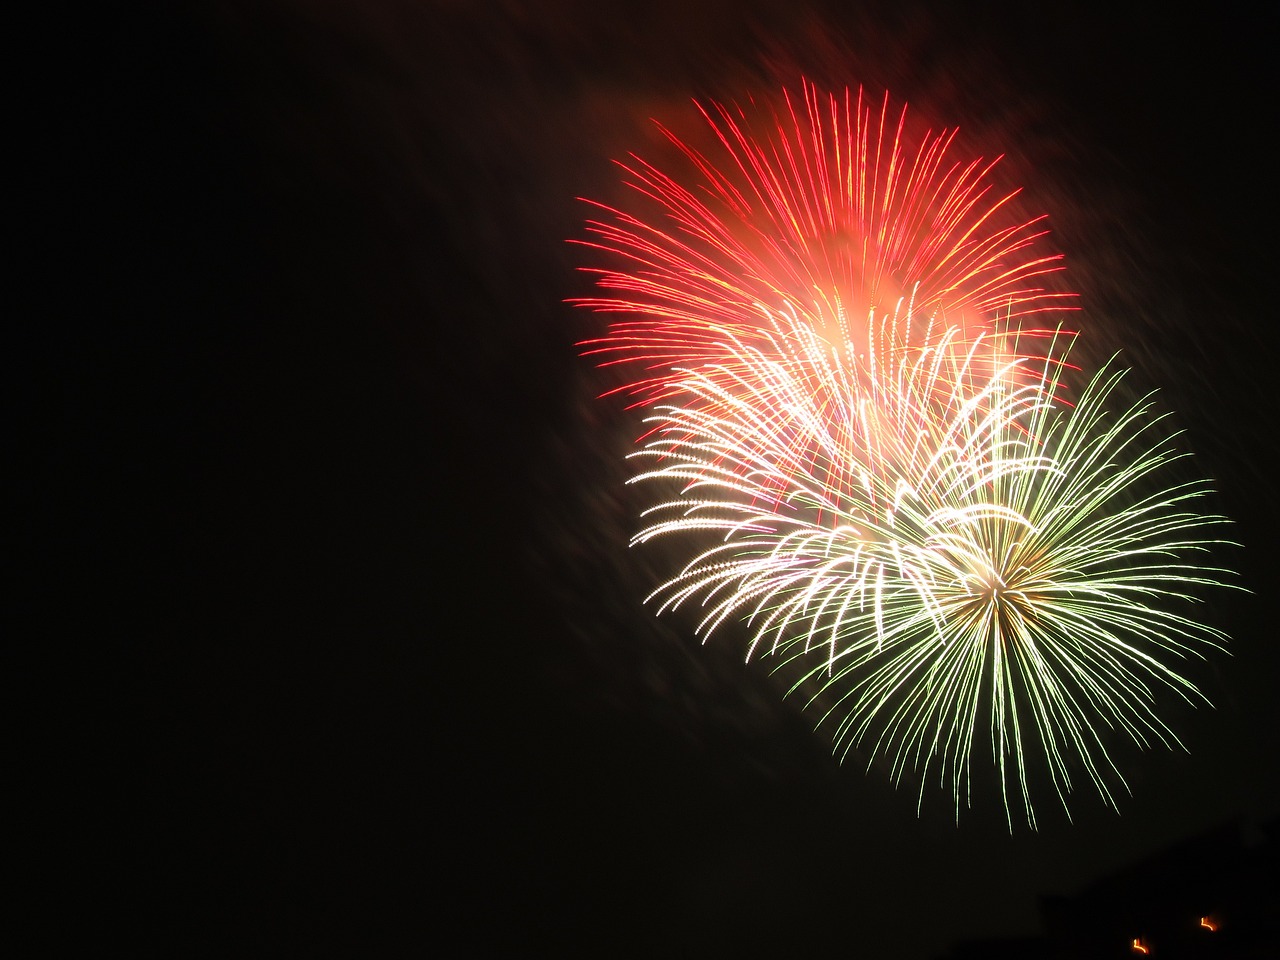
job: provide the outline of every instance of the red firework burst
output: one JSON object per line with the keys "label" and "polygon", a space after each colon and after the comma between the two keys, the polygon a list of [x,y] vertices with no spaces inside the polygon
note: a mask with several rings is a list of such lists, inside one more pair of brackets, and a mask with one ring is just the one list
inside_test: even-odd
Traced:
{"label": "red firework burst", "polygon": [[1004,325],[1024,339],[1037,331],[1027,318],[1072,308],[1073,295],[1050,285],[1050,277],[1061,270],[1060,256],[1045,250],[1043,216],[1023,220],[1013,209],[1018,190],[997,191],[990,174],[1000,159],[953,160],[954,129],[912,137],[905,106],[894,114],[887,95],[874,107],[860,90],[824,95],[805,81],[800,107],[785,90],[779,106],[696,104],[713,139],[705,153],[658,124],[689,168],[687,183],[635,155],[622,166],[629,186],[645,198],[640,213],[594,203],[606,216],[587,222],[594,239],[581,242],[622,259],[622,266],[589,267],[604,295],[576,301],[592,309],[629,316],[613,322],[606,336],[582,345],[607,363],[636,362],[645,370],[621,388],[645,403],[681,392],[679,369],[721,368],[732,378],[744,341],[767,349],[780,314],[796,315],[852,360],[902,358],[905,348],[927,349],[945,329],[969,343],[984,337],[989,349]]}

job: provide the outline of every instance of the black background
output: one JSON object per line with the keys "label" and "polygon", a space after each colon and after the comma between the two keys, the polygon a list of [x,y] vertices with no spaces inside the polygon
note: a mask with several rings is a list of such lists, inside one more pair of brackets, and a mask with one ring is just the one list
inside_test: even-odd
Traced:
{"label": "black background", "polygon": [[[1037,933],[1037,896],[1072,893],[1149,854],[1223,823],[1264,823],[1277,812],[1274,471],[1274,73],[1263,22],[1233,5],[1148,17],[1122,6],[979,4],[962,12],[907,4],[720,2],[271,2],[138,9],[46,31],[44,67],[25,78],[37,119],[27,251],[35,300],[15,350],[20,647],[39,654],[52,696],[17,690],[37,764],[42,874],[71,915],[48,930],[90,928],[96,940],[174,955],[424,954],[934,957],[961,939]],[[894,789],[881,770],[835,766],[823,738],[729,640],[699,648],[680,619],[657,619],[640,604],[662,569],[659,556],[625,548],[637,508],[621,461],[637,425],[575,346],[602,321],[562,302],[590,291],[578,267],[585,197],[618,199],[612,157],[659,148],[648,117],[684,122],[691,97],[773,88],[776,76],[886,87],[934,122],[960,125],[977,152],[1008,151],[1007,166],[1050,217],[1100,351],[1122,346],[1137,375],[1164,392],[1245,547],[1229,555],[1252,592],[1217,599],[1233,651],[1196,669],[1216,709],[1169,711],[1191,752],[1118,753],[1133,790],[1116,815],[1085,791],[1072,801],[1073,825],[1047,803],[1040,832],[1008,831],[998,808],[967,812],[957,828],[946,793]]]}

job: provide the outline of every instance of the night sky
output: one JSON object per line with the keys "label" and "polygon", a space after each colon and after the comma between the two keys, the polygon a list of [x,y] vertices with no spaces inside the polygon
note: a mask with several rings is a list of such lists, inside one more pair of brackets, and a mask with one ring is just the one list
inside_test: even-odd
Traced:
{"label": "night sky", "polygon": [[[1274,475],[1275,67],[1264,23],[1238,3],[1151,18],[1104,5],[990,3],[964,14],[925,4],[702,0],[272,1],[164,5],[77,29],[86,75],[53,70],[42,82],[71,94],[45,120],[61,134],[36,188],[39,305],[19,350],[19,441],[30,444],[15,511],[31,649],[51,654],[59,695],[31,705],[32,728],[62,745],[38,756],[55,825],[43,836],[57,892],[100,942],[175,956],[654,956],[938,958],[960,940],[1039,935],[1039,897],[1075,894],[1181,841],[1230,824],[1255,832],[1279,813],[1274,599],[1280,524]],[[1112,812],[1085,788],[1072,799],[1073,824],[1045,801],[1040,831],[1008,830],[997,802],[955,818],[948,793],[932,789],[919,816],[914,791],[859,761],[838,767],[825,737],[728,633],[702,648],[681,617],[657,619],[642,603],[670,557],[626,545],[641,505],[622,461],[639,423],[575,346],[603,322],[564,301],[592,290],[580,271],[585,197],[621,200],[612,158],[662,149],[649,118],[687,124],[693,96],[739,97],[800,79],[883,88],[937,125],[959,125],[974,153],[997,153],[1049,220],[1085,309],[1079,322],[1104,352],[1119,348],[1143,384],[1160,388],[1244,547],[1224,554],[1251,592],[1215,595],[1210,614],[1232,634],[1231,653],[1191,668],[1216,709],[1166,711],[1190,752],[1115,750],[1133,792]]]}

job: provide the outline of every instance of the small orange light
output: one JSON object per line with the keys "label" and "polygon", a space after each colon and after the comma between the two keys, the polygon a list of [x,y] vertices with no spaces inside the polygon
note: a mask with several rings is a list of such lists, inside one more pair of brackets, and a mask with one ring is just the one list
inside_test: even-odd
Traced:
{"label": "small orange light", "polygon": [[1145,955],[1149,954],[1148,948],[1142,943],[1141,938],[1134,938],[1132,942],[1132,948],[1133,952]]}
{"label": "small orange light", "polygon": [[1208,918],[1210,917],[1200,917],[1200,927],[1201,927],[1210,931],[1217,931],[1217,925]]}

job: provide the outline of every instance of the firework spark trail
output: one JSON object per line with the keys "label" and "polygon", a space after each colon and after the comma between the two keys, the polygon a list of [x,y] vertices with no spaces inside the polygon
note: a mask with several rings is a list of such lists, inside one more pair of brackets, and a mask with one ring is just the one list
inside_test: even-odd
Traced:
{"label": "firework spark trail", "polygon": [[[1106,366],[1070,404],[1061,386],[1073,336],[1036,319],[1063,299],[1035,285],[1057,263],[1032,253],[1036,221],[984,232],[1008,197],[984,206],[986,165],[942,165],[952,134],[926,138],[914,157],[902,150],[902,120],[886,140],[887,98],[877,122],[859,97],[823,100],[806,84],[803,115],[788,100],[774,139],[753,141],[746,113],[717,106],[703,114],[734,165],[727,174],[672,137],[699,174],[711,206],[650,165],[627,168],[679,227],[674,235],[616,211],[617,226],[593,222],[600,246],[631,261],[628,270],[597,269],[600,286],[635,296],[581,301],[598,310],[636,314],[586,346],[609,362],[638,361],[644,370],[626,386],[649,411],[636,482],[669,495],[646,511],[634,543],[690,534],[710,541],[651,596],[661,612],[696,602],[705,612],[697,630],[705,639],[728,622],[745,621],[752,633],[746,658],[765,653],[799,671],[795,685],[846,759],[855,747],[888,760],[894,781],[917,776],[920,802],[934,777],[952,793],[957,814],[971,802],[972,765],[985,729],[1010,830],[1017,808],[1034,827],[1033,781],[1046,775],[1064,810],[1078,779],[1088,780],[1110,806],[1124,781],[1107,749],[1114,730],[1141,746],[1179,743],[1155,712],[1160,691],[1202,700],[1176,663],[1222,646],[1225,636],[1187,614],[1200,588],[1229,582],[1229,572],[1197,562],[1215,546],[1222,518],[1196,509],[1208,485],[1166,480],[1181,453],[1150,397],[1127,406],[1119,400],[1123,372]],[[907,291],[887,310],[880,298],[886,289]],[[865,312],[853,323],[847,302]]]}

